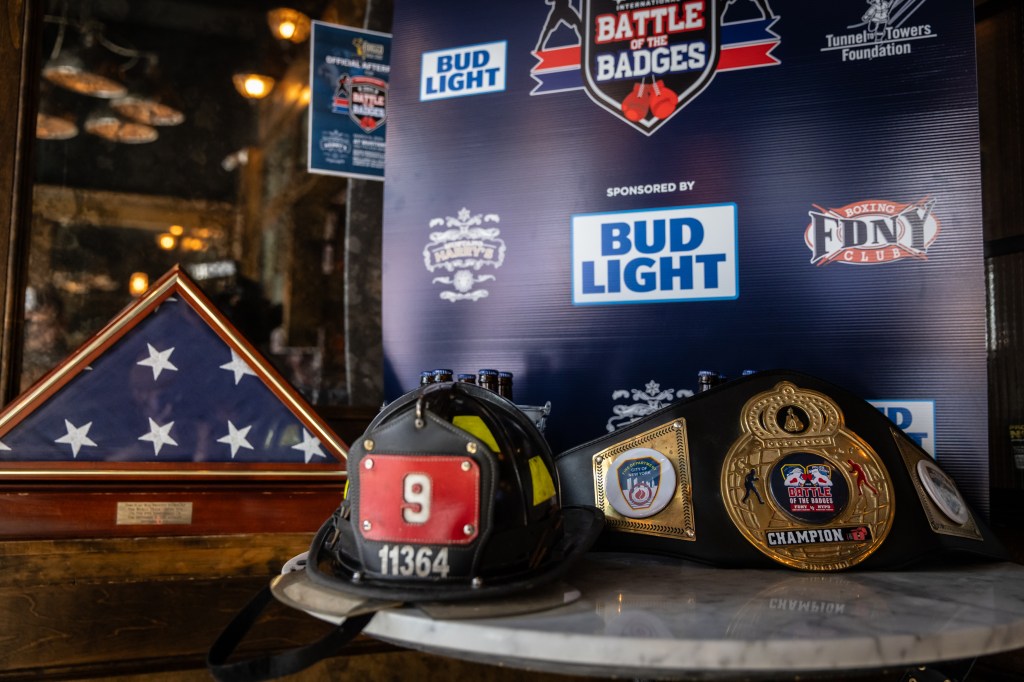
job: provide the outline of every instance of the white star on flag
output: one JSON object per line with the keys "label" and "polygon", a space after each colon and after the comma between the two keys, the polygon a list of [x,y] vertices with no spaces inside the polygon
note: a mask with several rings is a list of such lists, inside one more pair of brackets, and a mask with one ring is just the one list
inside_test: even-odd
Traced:
{"label": "white star on flag", "polygon": [[73,458],[76,458],[79,451],[82,446],[90,446],[95,447],[98,445],[90,439],[87,434],[93,422],[86,423],[83,427],[75,427],[69,420],[65,419],[67,434],[53,441],[56,443],[70,444],[72,448]]}
{"label": "white star on flag", "polygon": [[243,447],[249,449],[253,449],[253,447],[246,438],[247,434],[251,428],[251,425],[238,430],[232,422],[228,420],[229,434],[217,440],[217,442],[229,444],[231,448],[231,457],[234,458],[239,448]]}
{"label": "white star on flag", "polygon": [[220,368],[234,373],[234,379],[235,385],[238,385],[242,377],[246,375],[256,376],[255,372],[248,365],[234,350],[231,350],[231,360],[230,362],[220,366]]}
{"label": "white star on flag", "polygon": [[151,418],[149,418],[150,431],[137,439],[139,440],[152,442],[154,449],[154,455],[158,457],[160,449],[164,445],[177,445],[176,441],[170,437],[169,433],[174,423],[173,421],[161,426]]}
{"label": "white star on flag", "polygon": [[152,367],[153,373],[153,377],[155,381],[163,370],[178,371],[177,367],[170,363],[169,358],[175,349],[174,346],[164,351],[157,351],[152,345],[147,343],[149,357],[136,363],[139,365]]}
{"label": "white star on flag", "polygon": [[0,442],[0,451],[10,451],[10,447],[6,446],[1,440]]}
{"label": "white star on flag", "polygon": [[313,436],[305,429],[303,429],[303,440],[302,442],[292,446],[292,449],[296,449],[303,452],[305,461],[308,464],[313,456],[326,457],[326,454],[322,451],[319,439]]}

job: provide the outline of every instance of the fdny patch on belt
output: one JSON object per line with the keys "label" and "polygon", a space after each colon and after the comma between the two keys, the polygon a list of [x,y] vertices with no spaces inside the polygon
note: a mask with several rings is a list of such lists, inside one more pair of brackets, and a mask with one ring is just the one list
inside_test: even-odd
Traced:
{"label": "fdny patch on belt", "polygon": [[614,531],[633,532],[687,540],[696,540],[685,421],[678,419],[627,439],[595,454],[593,458],[595,505],[605,512],[605,528]]}
{"label": "fdny patch on belt", "polygon": [[675,489],[676,479],[673,463],[662,453],[651,448],[633,448],[616,456],[609,467],[615,474],[616,488],[607,490],[609,502],[614,510],[628,518],[646,518],[656,514],[666,507],[672,498]]}

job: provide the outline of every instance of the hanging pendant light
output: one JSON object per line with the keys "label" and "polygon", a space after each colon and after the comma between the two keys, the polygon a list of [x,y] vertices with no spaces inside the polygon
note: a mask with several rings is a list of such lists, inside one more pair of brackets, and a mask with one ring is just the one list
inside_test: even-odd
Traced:
{"label": "hanging pendant light", "polygon": [[72,121],[60,116],[46,113],[41,111],[37,113],[36,134],[37,139],[54,141],[55,140],[66,140],[71,139],[77,136],[79,132],[78,126]]}
{"label": "hanging pendant light", "polygon": [[42,67],[42,78],[58,86],[79,94],[105,99],[110,99],[124,96],[127,92],[126,86],[117,79],[117,67],[108,60],[102,49],[97,46],[95,36],[90,32],[84,32],[80,46],[58,44],[55,49],[55,53]]}
{"label": "hanging pendant light", "polygon": [[257,100],[262,99],[269,95],[275,84],[275,79],[269,76],[253,72],[247,72],[245,73],[238,73],[233,76],[232,80],[236,89],[244,98]]}
{"label": "hanging pendant light", "polygon": [[111,105],[115,111],[125,117],[146,125],[162,127],[175,126],[181,124],[185,118],[183,112],[177,109],[145,95],[139,95],[129,94],[128,96],[114,100]]}
{"label": "hanging pendant light", "polygon": [[273,35],[280,40],[286,40],[296,44],[304,42],[309,36],[311,25],[310,18],[300,11],[286,7],[280,7],[270,10],[267,15],[268,24]]}
{"label": "hanging pendant light", "polygon": [[111,108],[123,117],[145,125],[163,127],[180,125],[186,118],[176,101],[173,91],[165,85],[161,85],[155,56],[147,59],[147,66],[140,76],[126,78],[129,89],[125,96],[114,99],[111,103]]}
{"label": "hanging pendant light", "polygon": [[102,107],[89,115],[84,126],[87,132],[112,142],[127,144],[141,144],[153,142],[158,139],[159,134],[155,127],[132,121],[127,121],[121,118],[109,107]]}

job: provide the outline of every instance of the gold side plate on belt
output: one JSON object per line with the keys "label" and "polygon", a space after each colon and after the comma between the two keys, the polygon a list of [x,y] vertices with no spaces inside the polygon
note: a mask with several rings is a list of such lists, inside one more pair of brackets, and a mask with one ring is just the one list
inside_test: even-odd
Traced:
{"label": "gold side plate on belt", "polygon": [[981,541],[983,537],[968,507],[951,478],[939,469],[926,453],[911,445],[908,439],[893,428],[892,435],[898,446],[920,500],[924,512],[933,531],[937,533]]}
{"label": "gold side plate on belt", "polygon": [[616,444],[593,455],[595,505],[604,511],[606,528],[616,531],[632,532],[691,541],[696,539],[685,419],[677,419]]}
{"label": "gold side plate on belt", "polygon": [[877,550],[890,532],[895,514],[894,485],[881,459],[868,444],[846,427],[839,406],[825,394],[799,388],[790,382],[781,382],[772,389],[752,397],[744,406],[739,418],[743,435],[733,443],[722,466],[721,495],[732,522],[752,545],[774,560],[794,568],[820,571],[839,570],[858,564]]}

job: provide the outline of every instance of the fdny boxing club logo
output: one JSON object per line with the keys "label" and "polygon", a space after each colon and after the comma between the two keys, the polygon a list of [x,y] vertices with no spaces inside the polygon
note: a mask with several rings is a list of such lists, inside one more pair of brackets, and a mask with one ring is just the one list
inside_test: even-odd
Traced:
{"label": "fdny boxing club logo", "polygon": [[[592,101],[646,135],[652,134],[702,93],[719,71],[777,65],[781,62],[770,54],[779,43],[779,36],[770,30],[777,19],[765,0],[693,0],[678,2],[663,0],[578,0],[545,0],[552,6],[533,53],[539,63],[530,72],[539,85],[530,94],[539,95],[583,89]],[[727,11],[734,4],[754,4],[756,17],[725,23]]]}
{"label": "fdny boxing club logo", "polygon": [[365,76],[352,76],[344,73],[338,80],[332,103],[332,113],[348,114],[353,122],[366,132],[370,132],[383,125],[387,116],[387,83],[381,79]]}
{"label": "fdny boxing club logo", "polygon": [[506,245],[499,237],[500,230],[491,224],[501,222],[497,214],[473,214],[464,206],[456,217],[434,218],[428,223],[431,228],[442,227],[446,229],[430,232],[430,241],[423,249],[424,264],[430,273],[441,270],[449,274],[432,278],[432,283],[439,283],[451,286],[453,290],[441,292],[440,298],[453,302],[461,300],[476,301],[489,295],[488,290],[476,287],[483,282],[496,280],[494,274],[480,274],[483,268],[500,268],[504,261]]}
{"label": "fdny boxing club logo", "polygon": [[881,200],[860,201],[837,208],[825,208],[815,205],[815,210],[809,212],[810,221],[805,230],[805,243],[812,252],[811,263],[821,266],[834,262],[861,265],[869,265],[907,259],[927,260],[927,251],[940,234],[940,222],[933,212],[935,199],[925,198],[914,205]]}

